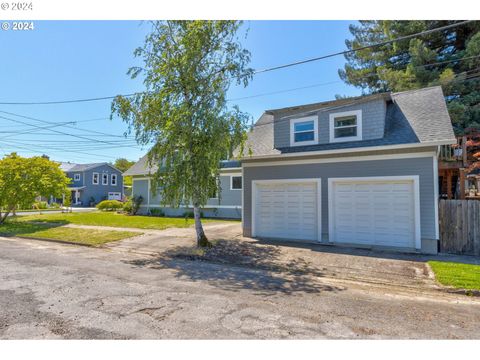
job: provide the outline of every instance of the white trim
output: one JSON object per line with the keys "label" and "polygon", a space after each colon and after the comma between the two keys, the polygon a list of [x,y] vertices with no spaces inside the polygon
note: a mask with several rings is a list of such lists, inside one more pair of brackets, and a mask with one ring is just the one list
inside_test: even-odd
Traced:
{"label": "white trim", "polygon": [[[332,143],[350,141],[362,140],[362,110],[352,110],[354,111],[349,111],[334,113],[329,113],[329,132],[330,142]],[[348,116],[356,116],[356,121],[357,135],[355,136],[335,138],[335,118],[341,117],[345,117]]]}
{"label": "white trim", "polygon": [[333,205],[333,186],[335,182],[357,182],[362,181],[366,182],[385,181],[391,181],[406,180],[413,181],[413,187],[415,228],[414,232],[415,248],[417,249],[421,249],[421,240],[420,205],[419,175],[407,175],[405,176],[387,176],[365,177],[355,177],[333,178],[328,178],[328,215],[329,237],[329,242],[333,242],[334,232]]}
{"label": "white trim", "polygon": [[356,156],[346,157],[330,158],[312,159],[290,160],[268,161],[262,161],[247,163],[243,163],[243,167],[254,167],[277,166],[293,165],[308,164],[331,163],[345,162],[364,161],[389,160],[400,159],[418,158],[425,157],[435,157],[437,153],[428,151],[429,152],[407,153],[395,154],[373,155]]}
{"label": "white trim", "polygon": [[438,160],[438,156],[434,156],[433,159],[433,177],[434,185],[433,183],[434,195],[434,209],[435,229],[435,238],[438,242],[439,238],[439,181]]}
{"label": "white trim", "polygon": [[237,173],[241,171],[241,167],[237,167],[233,168],[220,168],[220,172],[221,174],[232,173]]}
{"label": "white trim", "polygon": [[[236,205],[206,205],[200,208],[205,209],[218,208],[221,209],[240,209],[243,207]],[[140,205],[140,207],[160,208],[166,208],[175,209],[175,207],[155,204],[151,205]],[[191,208],[194,206],[192,205],[179,205],[178,208]]]}
{"label": "white trim", "polygon": [[[95,185],[99,185],[100,183],[100,176],[98,175],[101,175],[97,172],[93,172],[92,175],[92,184]],[[95,175],[97,175],[97,182],[95,182]]]}
{"label": "white trim", "polygon": [[325,155],[341,153],[352,153],[368,151],[379,151],[384,150],[405,149],[412,148],[431,147],[441,145],[447,145],[456,144],[456,140],[440,140],[436,141],[419,143],[406,144],[390,145],[379,146],[359,147],[343,149],[324,150],[316,151],[311,151],[297,152],[278,154],[269,155],[249,156],[241,158],[242,165],[244,161],[262,159],[279,159],[291,157],[303,157],[319,155]]}
{"label": "white trim", "polygon": [[[231,175],[230,178],[230,190],[233,191],[241,191],[243,190],[243,179],[242,175]],[[242,187],[239,189],[237,189],[233,188],[233,178],[235,177],[241,177],[242,185]]]}
{"label": "white trim", "polygon": [[[317,241],[320,242],[322,241],[322,231],[321,210],[322,206],[321,197],[321,178],[304,178],[302,179],[282,179],[260,180],[252,180],[251,195],[251,233],[252,237],[256,237],[256,226],[255,222],[256,216],[256,188],[257,184],[265,184],[288,183],[316,183],[317,187]],[[242,222],[243,220],[243,213],[242,215]]]}
{"label": "white trim", "polygon": [[[117,186],[118,184],[118,175],[114,173],[113,172],[110,176],[110,184],[113,186]],[[113,178],[115,175],[115,184],[113,184]]]}
{"label": "white trim", "polygon": [[[109,178],[108,173],[104,173],[100,174],[102,175],[102,186],[107,185],[108,185],[108,180]],[[106,179],[106,182],[104,182],[104,179]]]}
{"label": "white trim", "polygon": [[240,167],[239,169],[234,171],[229,171],[221,172],[217,175],[222,176],[242,176],[242,171]]}
{"label": "white trim", "polygon": [[74,181],[80,181],[81,179],[81,174],[79,173],[74,173]]}
{"label": "white trim", "polygon": [[[309,116],[307,117],[306,117],[290,119],[290,146],[295,146],[310,145],[317,144],[318,142],[318,116]],[[295,142],[295,131],[294,133],[295,124],[303,122],[307,122],[309,121],[313,121],[314,128],[313,129],[314,135],[314,139],[310,141],[305,141]]]}

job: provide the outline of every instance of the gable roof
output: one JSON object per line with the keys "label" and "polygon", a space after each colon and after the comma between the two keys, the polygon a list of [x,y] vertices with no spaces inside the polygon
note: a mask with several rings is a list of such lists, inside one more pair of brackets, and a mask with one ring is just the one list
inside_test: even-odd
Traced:
{"label": "gable roof", "polygon": [[148,163],[148,153],[142,157],[133,165],[126,171],[122,174],[125,176],[144,175],[145,175],[156,172],[158,170],[158,166],[157,165],[149,166]]}
{"label": "gable roof", "polygon": [[[329,101],[286,108],[269,110],[262,115],[248,135],[247,145],[251,151],[251,157],[266,156],[273,156],[288,153],[350,149],[380,146],[415,144],[424,145],[441,142],[448,143],[456,143],[455,138],[441,87],[438,86],[396,93],[384,93],[352,98]],[[274,126],[273,121],[274,115],[278,115],[295,110],[295,116],[301,116],[344,106],[375,100],[382,99],[387,102],[387,107],[384,137],[378,139],[320,144],[305,146],[286,147],[277,149],[274,148]],[[250,155],[244,155],[244,159],[248,159]]]}
{"label": "gable roof", "polygon": [[81,172],[98,167],[106,165],[118,171],[120,171],[112,165],[106,162],[98,163],[79,164],[67,162],[61,162],[60,165],[60,169],[64,171],[65,172]]}
{"label": "gable roof", "polygon": [[[147,175],[155,173],[158,169],[158,165],[148,166],[148,153],[141,158],[131,167],[127,171],[122,174],[125,176],[132,176]],[[225,160],[220,163],[220,169],[228,169],[237,168],[241,166],[240,162],[236,160]]]}

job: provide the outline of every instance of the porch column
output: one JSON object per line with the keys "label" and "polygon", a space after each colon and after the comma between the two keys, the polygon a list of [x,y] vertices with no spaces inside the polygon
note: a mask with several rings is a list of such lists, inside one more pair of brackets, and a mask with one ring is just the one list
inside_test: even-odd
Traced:
{"label": "porch column", "polygon": [[75,190],[75,198],[74,196],[75,200],[75,205],[79,204],[78,203],[78,190]]}

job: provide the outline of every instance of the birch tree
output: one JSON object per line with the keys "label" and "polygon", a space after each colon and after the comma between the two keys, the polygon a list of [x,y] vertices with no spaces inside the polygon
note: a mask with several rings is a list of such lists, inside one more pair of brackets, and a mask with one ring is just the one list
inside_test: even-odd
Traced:
{"label": "birch tree", "polygon": [[182,204],[193,205],[197,242],[200,247],[211,246],[201,224],[200,211],[212,194],[218,191],[219,163],[237,146],[242,146],[249,117],[235,106],[228,107],[226,92],[233,83],[246,86],[251,78],[253,71],[248,66],[251,53],[242,47],[237,34],[241,25],[239,21],[161,21],[153,23],[151,34],[146,37],[144,45],[133,53],[143,60],[143,67],[132,67],[128,73],[132,78],[142,76],[146,90],[131,97],[117,97],[112,104],[112,116],[117,115],[129,124],[130,131],[134,133],[138,143],[145,145],[152,145],[148,153],[148,163],[159,168],[153,175],[153,189],[160,188],[163,205],[176,207]]}

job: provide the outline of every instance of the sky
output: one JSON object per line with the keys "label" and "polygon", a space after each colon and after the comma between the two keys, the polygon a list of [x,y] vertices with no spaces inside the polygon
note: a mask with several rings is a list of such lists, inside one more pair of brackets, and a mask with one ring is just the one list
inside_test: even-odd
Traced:
{"label": "sky", "polygon": [[[133,55],[134,49],[141,46],[150,29],[150,23],[139,21],[37,21],[33,31],[0,31],[0,102],[41,102],[102,97],[131,93],[144,90],[141,79],[132,80],[126,73],[129,67],[142,64]],[[81,163],[109,162],[121,157],[136,161],[149,150],[136,144],[134,136],[127,134],[128,128],[119,118],[110,119],[111,100],[49,105],[0,105],[0,157],[14,151],[23,156],[48,155],[53,160]],[[336,94],[351,96],[360,94],[360,90],[341,82],[337,72],[346,63],[342,55],[328,59],[256,75],[246,88],[233,85],[228,94],[229,104],[236,104],[256,121],[264,110],[334,99]],[[345,50],[345,39],[350,38],[349,21],[245,21],[239,33],[242,43],[252,54],[251,68],[262,69]],[[303,87],[309,88],[290,91],[283,91]]]}

